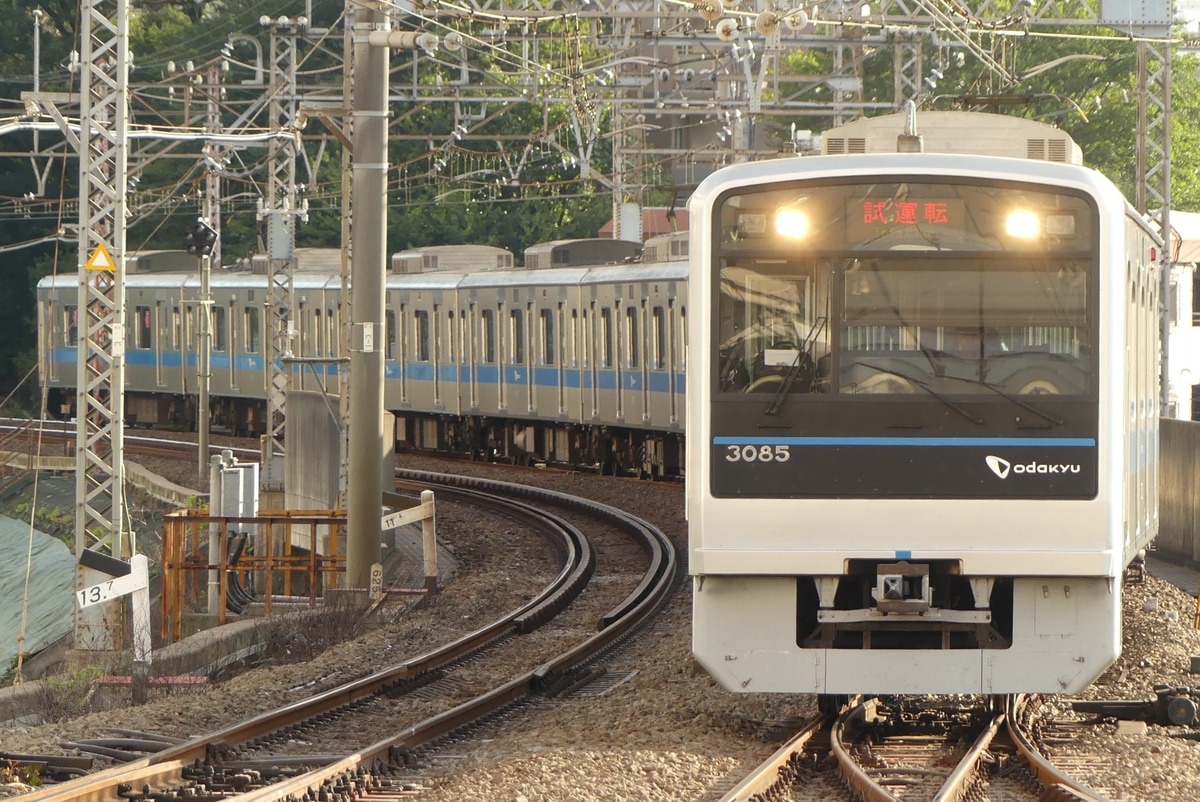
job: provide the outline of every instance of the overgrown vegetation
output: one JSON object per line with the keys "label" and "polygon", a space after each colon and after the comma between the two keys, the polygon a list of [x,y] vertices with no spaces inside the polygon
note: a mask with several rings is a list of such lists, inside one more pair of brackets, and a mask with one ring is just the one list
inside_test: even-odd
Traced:
{"label": "overgrown vegetation", "polygon": [[95,681],[106,673],[101,667],[93,665],[48,678],[42,685],[40,717],[45,722],[56,723],[76,718],[91,711],[91,701],[95,691]]}
{"label": "overgrown vegetation", "polygon": [[313,659],[332,646],[357,637],[369,631],[373,626],[370,619],[356,608],[324,607],[317,610],[263,620],[259,638],[265,645],[258,659],[258,664],[274,664],[279,665],[304,662]]}
{"label": "overgrown vegetation", "polygon": [[19,783],[34,787],[41,786],[40,769],[37,765],[26,765],[10,759],[5,761],[0,767],[0,785]]}

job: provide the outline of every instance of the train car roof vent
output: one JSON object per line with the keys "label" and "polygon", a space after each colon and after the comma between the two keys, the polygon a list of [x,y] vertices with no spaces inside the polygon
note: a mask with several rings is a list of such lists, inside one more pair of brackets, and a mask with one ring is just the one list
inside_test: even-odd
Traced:
{"label": "train car roof vent", "polygon": [[867,152],[866,141],[866,137],[857,137],[835,138],[832,137],[827,140],[825,153],[830,154],[862,154]]}
{"label": "train car roof vent", "polygon": [[1070,162],[1070,148],[1066,139],[1047,138],[1045,139],[1027,139],[1027,158],[1038,160],[1043,160],[1055,162]]}

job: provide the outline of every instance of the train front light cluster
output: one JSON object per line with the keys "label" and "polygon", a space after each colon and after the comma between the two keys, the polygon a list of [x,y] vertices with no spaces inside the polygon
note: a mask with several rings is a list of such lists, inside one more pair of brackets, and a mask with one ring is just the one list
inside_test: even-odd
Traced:
{"label": "train front light cluster", "polygon": [[783,207],[776,211],[774,222],[774,227],[777,234],[790,239],[801,239],[807,235],[810,227],[808,216],[801,210],[794,207]]}
{"label": "train front light cluster", "polygon": [[1005,233],[1010,237],[1030,240],[1048,236],[1061,239],[1073,237],[1075,233],[1075,217],[1071,214],[1044,214],[1034,211],[1021,209],[1010,211],[1005,220]]}

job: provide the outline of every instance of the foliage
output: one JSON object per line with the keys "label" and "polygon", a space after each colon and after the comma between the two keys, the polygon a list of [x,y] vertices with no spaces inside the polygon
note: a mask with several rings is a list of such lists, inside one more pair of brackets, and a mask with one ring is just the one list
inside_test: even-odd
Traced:
{"label": "foliage", "polygon": [[21,764],[21,763],[7,758],[0,766],[0,784],[22,783],[29,786],[36,787],[41,785],[40,767],[36,765]]}
{"label": "foliage", "polygon": [[88,666],[76,670],[47,678],[43,685],[41,704],[41,717],[44,721],[52,723],[70,720],[90,711],[91,701],[94,691],[94,682],[105,673],[97,666]]}
{"label": "foliage", "polygon": [[[552,239],[594,236],[612,214],[612,191],[575,161],[586,152],[590,171],[603,176],[614,171],[611,109],[592,68],[612,60],[588,27],[605,21],[547,17],[532,24],[555,37],[540,42],[535,65],[516,43],[497,42],[422,58],[421,85],[406,85],[402,65],[411,55],[392,55],[393,85],[405,99],[393,102],[390,128],[387,251],[426,245],[480,243],[508,248],[521,260],[524,247]],[[977,41],[1020,78],[1014,86],[1001,85],[994,72],[961,49],[919,31],[910,32],[924,59],[927,92],[918,98],[921,108],[944,108],[965,96],[1006,93],[1010,112],[1055,123],[1073,135],[1089,163],[1110,177],[1132,200],[1136,195],[1137,43],[1100,27],[1083,37],[1076,26],[1057,36],[977,36]],[[312,14],[311,27],[339,28],[346,4],[340,0],[284,0],[269,7],[204,0],[157,0],[132,4],[130,23],[132,113],[137,123],[171,126],[202,126],[207,103],[201,90],[210,65],[227,64],[222,122],[269,129],[269,110],[255,72],[269,54],[270,37],[258,18]],[[200,142],[173,143],[166,158],[131,158],[127,250],[178,249],[187,228],[204,212],[205,170]],[[40,87],[52,91],[78,90],[69,67],[80,26],[80,4],[59,0],[0,0],[0,35],[11,45],[0,52],[0,100],[9,115],[21,114],[20,93],[33,87],[34,9],[39,7]],[[41,404],[36,378],[36,282],[45,275],[77,271],[75,243],[62,240],[6,252],[7,290],[0,299],[0,398],[20,385],[11,406],[35,413]],[[20,243],[47,236],[71,222],[65,203],[78,198],[77,161],[58,151],[50,158],[0,157],[0,199],[45,194],[0,215],[0,243]],[[222,151],[221,251],[225,265],[268,249],[268,221],[258,216],[257,202],[267,194],[268,148],[257,145]],[[755,147],[787,149],[793,125],[819,132],[836,118],[816,110],[835,99],[826,77],[834,68],[834,51],[786,37],[775,57],[792,82],[762,87],[767,100],[777,91],[814,105],[810,116],[751,120]],[[295,227],[298,247],[337,247],[342,238],[342,147],[335,139],[319,145],[327,123],[312,119],[302,131],[306,150],[296,169],[309,219]],[[1172,82],[1172,208],[1200,212],[1200,87],[1195,56],[1176,54]],[[848,27],[842,56],[856,64],[866,114],[886,113],[896,108],[894,51],[865,30]],[[329,97],[341,93],[340,42],[334,37],[307,51],[299,69]],[[662,185],[639,200],[657,205],[677,204],[671,163],[647,166],[644,181]],[[680,50],[671,71],[713,76],[721,59],[707,48]],[[434,102],[465,76],[489,88],[470,102]],[[682,124],[716,133],[724,122],[715,113],[699,111]],[[32,133],[6,135],[6,153],[33,151]],[[349,132],[346,119],[334,119],[328,124]],[[677,132],[656,130],[660,145]]]}

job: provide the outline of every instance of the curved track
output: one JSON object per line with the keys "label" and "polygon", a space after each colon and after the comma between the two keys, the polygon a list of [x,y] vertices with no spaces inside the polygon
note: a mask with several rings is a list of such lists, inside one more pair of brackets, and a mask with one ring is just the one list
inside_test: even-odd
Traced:
{"label": "curved track", "polygon": [[[828,714],[805,723],[800,732],[723,797],[721,801],[858,799],[867,802],[956,802],[967,799],[1006,800],[1012,802],[1106,802],[1106,798],[1055,766],[1036,746],[1027,729],[1035,725],[1037,700],[1029,697],[1005,697],[1002,711],[982,701],[883,700],[875,698],[853,701],[835,718]],[[822,751],[830,749],[835,763],[822,763]]]}
{"label": "curved track", "polygon": [[414,749],[529,698],[550,695],[587,677],[587,664],[652,617],[673,586],[680,571],[671,542],[654,527],[610,507],[556,493],[509,484],[431,474],[405,475],[406,481],[444,482],[438,492],[477,497],[488,493],[487,505],[502,505],[508,517],[533,515],[533,504],[567,507],[623,530],[648,556],[646,572],[633,590],[602,619],[601,630],[519,676],[494,683],[490,690],[414,724],[397,729],[395,717],[390,730],[348,753],[258,758],[251,754],[278,733],[321,724],[423,686],[454,664],[531,631],[564,609],[583,588],[594,566],[594,554],[584,536],[556,516],[538,512],[540,518],[551,521],[552,539],[565,556],[562,569],[537,598],[486,627],[434,651],[304,700],[85,778],[42,789],[25,797],[32,802],[51,800],[149,799],[168,789],[182,797],[240,794],[243,799],[279,799],[356,783],[392,784],[400,781]]}

